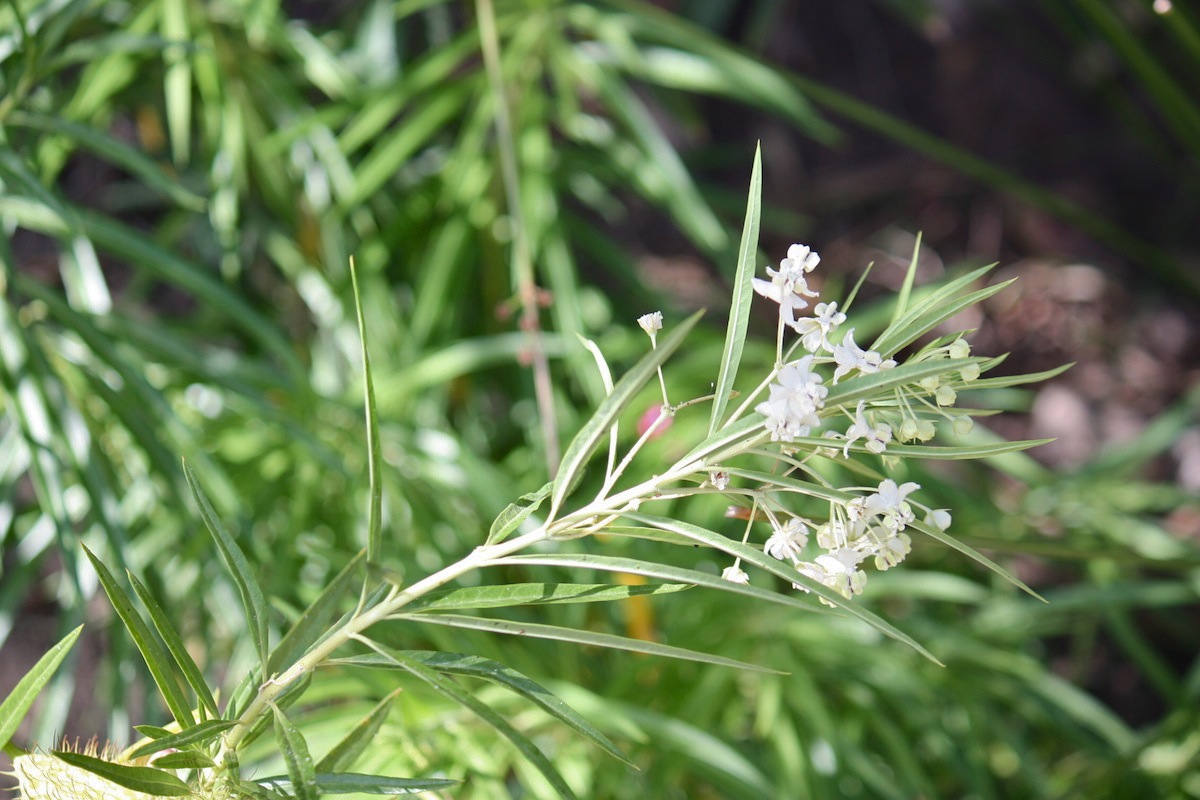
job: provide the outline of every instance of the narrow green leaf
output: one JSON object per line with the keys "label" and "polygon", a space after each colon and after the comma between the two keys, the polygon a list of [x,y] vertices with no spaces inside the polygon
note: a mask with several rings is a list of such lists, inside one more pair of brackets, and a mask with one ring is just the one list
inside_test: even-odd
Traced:
{"label": "narrow green leaf", "polygon": [[328,622],[338,610],[339,605],[358,575],[365,554],[360,551],[334,578],[311,605],[305,610],[270,654],[267,666],[267,675],[273,675],[287,668],[305,653],[328,629]]}
{"label": "narrow green leaf", "polygon": [[1075,362],[1071,362],[1061,366],[1040,372],[990,378],[981,378],[967,384],[960,390],[960,394],[965,392],[978,390],[1002,388],[1013,386],[1037,383],[1053,378],[1073,367]]}
{"label": "narrow green leaf", "polygon": [[554,479],[551,493],[552,503],[549,516],[553,518],[567,494],[573,487],[585,464],[617,416],[632,400],[634,396],[656,373],[657,368],[673,354],[702,315],[702,311],[694,314],[678,325],[618,381],[613,391],[576,435],[567,448]]}
{"label": "narrow green leaf", "polygon": [[[725,537],[718,533],[685,522],[639,514],[624,515],[643,524],[651,525],[675,532],[730,554],[788,581],[806,588],[811,592],[824,598],[846,613],[859,619],[884,634],[911,647],[935,663],[942,663],[916,641],[876,615],[824,586],[803,575],[787,564],[765,554],[762,550]],[[777,476],[766,476],[774,482],[782,484],[788,480]]]}
{"label": "narrow green leaf", "polygon": [[426,614],[397,615],[397,618],[494,633],[562,641],[576,644],[628,651],[711,664],[745,670],[778,673],[778,671],[750,663],[664,644],[621,636],[536,623],[521,623],[502,620],[438,613]]}
{"label": "narrow green leaf", "polygon": [[555,483],[549,482],[537,491],[525,494],[517,502],[509,504],[495,519],[490,528],[486,544],[491,545],[502,541],[515,530],[533,513],[539,508],[543,501],[550,493]]}
{"label": "narrow green leaf", "polygon": [[719,428],[734,386],[742,355],[753,294],[752,281],[756,268],[761,207],[761,144],[755,153],[742,237],[738,253],[738,261],[732,288],[732,296],[725,342],[716,384],[708,435],[713,435]]}
{"label": "narrow green leaf", "polygon": [[897,294],[891,324],[895,325],[905,313],[908,307],[918,265],[922,233],[918,232],[915,241],[912,255],[901,288]]}
{"label": "narrow green leaf", "polygon": [[529,762],[540,771],[562,798],[574,800],[576,796],[551,762],[528,738],[513,727],[503,717],[452,680],[444,677],[435,670],[397,651],[375,641],[362,637],[362,642],[400,667],[424,681],[436,690],[474,713],[510,741]]}
{"label": "narrow green leaf", "polygon": [[17,683],[0,704],[0,747],[6,746],[42,689],[51,678],[73,645],[83,629],[81,624],[65,636],[41,657],[38,661]]}
{"label": "narrow green leaf", "polygon": [[495,564],[535,565],[583,568],[614,572],[635,574],[657,579],[663,579],[748,596],[758,600],[787,606],[804,611],[818,611],[819,607],[799,597],[767,590],[748,584],[735,583],[704,572],[626,558],[584,554],[529,554],[512,556],[495,560]]}
{"label": "narrow green leaf", "polygon": [[191,708],[173,673],[171,663],[159,642],[134,607],[129,597],[108,569],[87,547],[83,546],[85,554],[91,563],[118,616],[133,639],[145,662],[168,708],[182,729],[195,724]]}
{"label": "narrow green leaf", "polygon": [[7,119],[10,124],[61,135],[69,138],[101,157],[136,176],[142,184],[161,192],[181,207],[191,211],[204,211],[205,199],[187,189],[153,161],[124,143],[102,131],[56,116],[21,111],[11,114]]}
{"label": "narrow green leaf", "polygon": [[235,721],[214,719],[202,722],[178,733],[170,733],[166,736],[158,737],[132,751],[129,757],[135,759],[170,748],[180,749],[191,746],[204,744],[214,740],[224,731],[236,725]]}
{"label": "narrow green leaf", "polygon": [[366,749],[384,722],[393,702],[401,690],[397,689],[386,696],[335,745],[315,766],[319,782],[321,773],[333,773],[352,765]]}
{"label": "narrow green leaf", "polygon": [[[612,741],[558,697],[520,672],[495,661],[478,656],[434,651],[406,651],[402,654],[441,672],[489,680],[502,686],[525,698],[596,744],[618,760],[634,766]],[[384,656],[377,653],[337,660],[337,663],[379,667],[400,668]]]}
{"label": "narrow green leaf", "polygon": [[188,796],[192,794],[192,789],[173,774],[155,768],[112,763],[98,758],[68,751],[53,751],[54,756],[71,765],[85,770],[125,788],[157,796]]}
{"label": "narrow green leaf", "polygon": [[973,548],[949,534],[919,520],[914,520],[909,526],[960,552],[989,569],[1010,583],[1043,602],[1047,602],[1043,597],[1009,572]]}
{"label": "narrow green leaf", "polygon": [[220,713],[215,700],[202,673],[188,652],[180,636],[171,624],[165,613],[147,588],[132,573],[127,571],[127,575],[136,593],[150,615],[152,623],[166,645],[168,651],[188,683],[196,693],[199,701],[214,718],[219,717]]}
{"label": "narrow green leaf", "polygon": [[163,755],[153,760],[154,767],[162,769],[205,769],[215,767],[215,761],[203,752],[192,750],[185,750],[178,752]]}
{"label": "narrow green leaf", "polygon": [[292,786],[292,791],[297,800],[316,800],[319,794],[315,778],[315,768],[303,735],[276,705],[272,704],[276,740],[287,767]]}
{"label": "narrow green leaf", "polygon": [[269,676],[266,671],[268,634],[267,607],[262,591],[245,556],[216,514],[199,484],[189,464],[185,461],[183,465],[186,480],[200,511],[203,520],[214,540],[237,586],[247,618],[247,623],[256,648],[264,675]]}
{"label": "narrow green leaf", "polygon": [[174,735],[170,730],[157,726],[144,724],[140,725],[135,725],[134,728],[137,732],[146,737],[152,739],[159,739]]}
{"label": "narrow green leaf", "polygon": [[[928,446],[893,444],[889,443],[886,448],[885,455],[934,460],[953,460],[978,459],[1000,454],[1024,450],[1043,445],[1055,441],[1051,437],[1042,439],[1007,441],[974,445],[946,446]],[[867,452],[865,447],[852,446],[851,450]]]}
{"label": "narrow green leaf", "polygon": [[[507,607],[518,605],[620,601],[633,596],[651,595],[675,592],[690,588],[683,584],[669,584],[628,586],[603,584],[541,583],[526,583],[453,589],[430,593],[405,607],[405,612],[459,610]],[[491,563],[504,563],[500,560]]]}
{"label": "narrow green leaf", "polygon": [[826,410],[837,406],[853,407],[859,399],[864,399],[889,391],[895,387],[918,382],[924,378],[959,369],[971,363],[980,363],[986,359],[973,357],[964,359],[937,359],[910,364],[902,364],[896,367],[869,374],[861,374],[831,386],[825,401]]}
{"label": "narrow green leaf", "polygon": [[[381,795],[400,795],[433,792],[459,785],[459,781],[439,778],[413,779],[352,773],[343,773],[329,774],[317,773],[316,778],[316,786],[322,794],[344,794],[357,793]],[[290,792],[292,787],[291,781],[281,777],[262,779],[259,783],[275,787],[285,792]]]}
{"label": "narrow green leaf", "polygon": [[368,461],[369,503],[367,559],[372,562],[379,561],[382,549],[381,507],[382,503],[382,480],[380,474],[380,441],[377,410],[368,349],[368,341],[363,308],[355,263],[351,257],[350,268],[360,340],[364,383],[365,423],[368,436]]}

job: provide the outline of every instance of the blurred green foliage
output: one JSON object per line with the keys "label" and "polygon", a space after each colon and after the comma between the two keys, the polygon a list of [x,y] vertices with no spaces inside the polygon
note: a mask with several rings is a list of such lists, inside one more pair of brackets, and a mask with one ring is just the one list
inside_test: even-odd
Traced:
{"label": "blurred green foliage", "polygon": [[[142,577],[216,675],[254,660],[229,620],[237,601],[191,506],[178,459],[185,458],[255,564],[282,629],[366,543],[368,502],[357,332],[347,261],[358,263],[379,406],[386,562],[400,574],[423,575],[472,549],[507,503],[546,481],[546,458],[603,397],[603,386],[576,333],[598,340],[615,366],[631,363],[645,343],[632,324],[636,314],[689,301],[645,286],[629,244],[613,231],[649,217],[713,266],[703,279],[719,287],[732,275],[740,210],[722,202],[728,191],[700,181],[681,142],[704,133],[703,95],[732,99],[827,144],[840,134],[821,109],[884,134],[1076,223],[1183,287],[1195,282],[1158,251],[1065,200],[770,62],[719,35],[735,3],[687,3],[679,16],[633,0],[592,3],[498,0],[490,28],[469,4],[397,0],[321,5],[256,2],[13,0],[0,5],[0,452],[0,641],[36,595],[54,603],[58,637],[87,619],[99,586],[78,545]],[[993,472],[928,470],[907,475],[953,510],[961,538],[1022,565],[1042,564],[1043,605],[949,554],[923,548],[910,569],[873,580],[872,606],[945,660],[946,669],[826,616],[798,617],[692,592],[620,608],[544,607],[538,619],[600,630],[647,632],[661,640],[787,669],[789,676],[759,675],[431,628],[423,646],[482,653],[546,682],[632,754],[642,771],[627,770],[510,696],[480,694],[541,744],[565,775],[595,796],[712,797],[1179,797],[1200,795],[1200,666],[1194,635],[1200,564],[1196,543],[1166,532],[1162,519],[1196,498],[1144,478],[1143,467],[1195,423],[1200,402],[1193,394],[1135,446],[1112,450],[1071,474],[1056,474],[1019,455],[996,457]],[[1140,47],[1135,28],[1098,2],[1055,3],[1055,18],[1080,46],[1110,47],[1140,90],[1114,82],[1114,111],[1193,174],[1199,102],[1171,77],[1200,54],[1190,9],[1177,2],[1162,48]],[[418,687],[407,687],[363,769],[439,771],[472,781],[465,797],[551,796],[548,786],[486,727]],[[311,742],[330,744],[396,685],[383,671],[375,679],[334,673],[319,680],[302,719]],[[1099,650],[1117,653],[1147,686],[1155,712],[1131,722],[1082,688]],[[114,633],[100,671],[114,736],[124,736],[148,683],[132,680],[136,654]],[[702,332],[667,374],[679,396],[706,394],[708,374],[687,368],[719,352],[718,326]],[[40,738],[62,729],[73,683],[65,669],[40,716]],[[933,11],[925,3],[881,3],[919,24]],[[785,209],[766,209],[763,224],[797,237]],[[550,391],[539,398],[533,375],[540,355],[549,360]],[[1147,121],[1130,107],[1134,96],[1160,114]],[[774,353],[748,348],[747,359],[768,365]],[[723,157],[748,166],[751,150]]]}

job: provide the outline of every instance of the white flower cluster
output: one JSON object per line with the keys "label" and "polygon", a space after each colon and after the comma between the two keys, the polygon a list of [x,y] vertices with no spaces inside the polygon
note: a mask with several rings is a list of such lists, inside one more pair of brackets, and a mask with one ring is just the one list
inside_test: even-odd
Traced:
{"label": "white flower cluster", "polygon": [[[773,531],[764,545],[764,552],[776,559],[790,561],[798,572],[848,598],[861,594],[867,582],[867,574],[860,568],[863,562],[872,557],[875,568],[884,571],[901,563],[911,550],[911,540],[905,529],[916,518],[907,497],[920,486],[912,481],[899,485],[891,479],[884,479],[873,493],[846,501],[831,503],[829,521],[814,526],[813,521],[791,515],[781,521],[776,514],[771,514]],[[926,523],[943,530],[950,526],[949,512],[940,509],[927,512]],[[816,543],[824,552],[809,561],[802,556],[814,530]],[[796,585],[797,589],[808,591],[803,585]]]}
{"label": "white flower cluster", "polygon": [[[766,418],[766,426],[774,441],[790,442],[807,435],[820,426],[820,414],[828,391],[822,376],[813,371],[814,364],[828,362],[837,364],[832,379],[833,385],[852,371],[868,374],[897,366],[893,359],[883,359],[880,353],[860,348],[854,340],[854,328],[847,330],[839,344],[832,344],[831,337],[846,320],[846,315],[838,310],[836,302],[816,304],[813,317],[797,318],[795,312],[808,307],[807,299],[819,296],[808,287],[806,277],[820,262],[820,256],[805,245],[793,244],[777,270],[766,269],[771,281],[753,278],[755,292],[780,304],[780,336],[785,325],[800,334],[800,346],[810,354],[780,367],[769,389],[769,398],[754,409]],[[876,453],[882,453],[892,435],[890,425],[870,425],[860,404],[857,417],[847,434],[845,453],[848,457],[850,443],[865,438],[867,448]]]}
{"label": "white flower cluster", "polygon": [[[979,377],[978,365],[967,364],[954,379],[954,371],[892,390],[895,401],[876,402],[859,399],[853,411],[843,406],[826,407],[830,387],[848,376],[871,374],[897,367],[897,361],[856,344],[853,327],[840,334],[847,317],[834,302],[816,304],[811,317],[796,316],[819,294],[808,287],[807,277],[821,260],[808,246],[793,244],[777,269],[767,269],[770,280],[753,279],[754,291],[779,304],[779,363],[767,387],[768,397],[754,406],[773,442],[793,443],[821,428],[824,416],[843,415],[850,420],[844,434],[830,428],[822,436],[841,444],[840,450],[823,447],[814,451],[832,458],[847,457],[855,444],[873,454],[884,454],[894,437],[901,441],[928,440],[936,429],[927,416],[940,415],[952,421],[957,433],[969,432],[970,418],[943,410],[957,399],[955,387]],[[762,549],[768,556],[791,563],[800,574],[848,599],[862,593],[868,579],[862,565],[870,559],[881,572],[902,563],[913,546],[906,529],[915,518],[909,495],[921,487],[915,482],[898,483],[890,478],[848,500],[831,501],[827,520],[817,521],[792,514],[771,501],[761,506],[773,528]],[[910,359],[916,361],[934,358],[967,359],[971,349],[961,338],[947,344],[936,343]],[[804,355],[785,364],[782,356],[784,328],[797,332]],[[947,511],[928,509],[924,524],[944,531],[952,522]],[[728,472],[711,470],[709,485],[721,492],[729,486]],[[750,576],[736,564],[723,571],[724,579],[747,584]],[[821,550],[816,556],[806,554],[811,538]],[[829,382],[818,370],[824,364],[833,368]]]}

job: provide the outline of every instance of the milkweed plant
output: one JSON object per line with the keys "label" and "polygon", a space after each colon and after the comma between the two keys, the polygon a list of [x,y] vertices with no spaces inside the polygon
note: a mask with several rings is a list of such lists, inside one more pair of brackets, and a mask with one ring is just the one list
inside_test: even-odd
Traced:
{"label": "milkweed plant", "polygon": [[[383,794],[452,791],[455,781],[439,775],[383,776],[353,772],[388,710],[386,699],[319,759],[289,712],[322,668],[389,669],[421,682],[480,717],[514,745],[564,799],[578,793],[534,742],[460,683],[456,676],[479,677],[515,692],[617,759],[626,759],[608,736],[538,683],[500,663],[468,654],[398,649],[374,633],[380,623],[432,624],[578,643],[754,670],[756,665],[637,638],[462,613],[526,604],[604,602],[698,587],[808,611],[821,608],[853,617],[937,660],[916,641],[860,604],[873,572],[897,569],[924,539],[951,546],[1029,592],[1015,577],[956,538],[950,510],[923,503],[920,485],[896,478],[905,459],[975,459],[1033,446],[1037,441],[1002,442],[971,435],[973,419],[990,411],[956,405],[965,392],[1026,383],[1047,376],[981,377],[1003,359],[975,356],[961,333],[941,333],[956,315],[1004,288],[1004,283],[975,289],[987,267],[921,290],[914,287],[915,251],[886,328],[868,343],[853,323],[853,298],[822,298],[808,284],[821,259],[809,246],[793,244],[778,265],[755,277],[762,169],[756,155],[725,340],[709,396],[681,398],[670,393],[669,362],[700,318],[669,320],[659,311],[636,320],[650,339],[644,356],[616,382],[598,345],[586,340],[608,395],[570,442],[551,481],[505,508],[476,548],[449,566],[408,584],[389,569],[381,522],[380,446],[362,306],[358,305],[364,375],[370,497],[366,546],[281,637],[272,640],[267,600],[237,539],[221,522],[186,463],[183,468],[199,512],[238,589],[256,662],[252,673],[222,696],[210,687],[165,613],[142,583],[130,574],[132,593],[89,551],[101,584],[141,653],[173,719],[167,726],[136,726],[143,738],[127,750],[68,747],[21,753],[9,739],[80,631],[73,632],[42,658],[0,706],[0,739],[15,756],[14,772],[24,798],[142,798],[151,796],[297,798],[348,792]],[[534,583],[453,587],[467,573],[502,565],[576,568],[641,576],[641,583]],[[654,561],[604,554],[612,537],[637,537],[707,548],[725,564],[720,575],[672,563],[670,546]],[[750,310],[755,295],[778,316],[774,367],[739,383]],[[683,442],[673,463],[653,464],[634,480],[630,466],[653,451],[643,447],[652,438],[672,435],[672,417],[708,414],[698,441]],[[729,503],[730,530],[715,530],[655,512],[663,501],[718,494]],[[643,389],[658,381],[662,408],[636,437],[624,437],[620,418]],[[285,774],[265,776],[245,757],[248,746],[267,733],[273,735]],[[585,469],[602,476],[595,494],[581,491]],[[558,545],[568,539],[590,539],[582,553]]]}

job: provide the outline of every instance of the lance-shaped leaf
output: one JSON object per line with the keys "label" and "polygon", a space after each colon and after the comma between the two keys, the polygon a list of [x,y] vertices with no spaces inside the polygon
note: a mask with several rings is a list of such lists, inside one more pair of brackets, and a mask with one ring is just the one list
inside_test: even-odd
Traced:
{"label": "lance-shaped leaf", "polygon": [[517,502],[509,504],[496,518],[491,525],[486,543],[490,545],[502,541],[515,530],[534,512],[538,509],[543,501],[550,493],[555,483],[549,482],[536,491],[528,493],[522,496]]}
{"label": "lance-shaped leaf", "polygon": [[299,800],[315,800],[319,795],[315,777],[315,768],[306,743],[301,733],[278,706],[272,704],[276,740],[286,764],[293,794]]}
{"label": "lance-shaped leaf", "polygon": [[[525,583],[455,589],[433,592],[405,606],[405,612],[462,610],[506,607],[518,605],[620,601],[635,596],[676,592],[689,588],[687,584],[668,584],[628,586],[603,584],[542,583]],[[491,563],[504,563],[503,559]]]}
{"label": "lance-shaped leaf", "polygon": [[18,682],[0,705],[0,748],[6,747],[41,690],[51,678],[77,639],[82,629],[82,625],[75,628],[43,655],[38,661]]}
{"label": "lance-shaped leaf", "polygon": [[628,637],[537,623],[526,623],[439,613],[427,614],[397,615],[396,619],[404,619],[487,632],[547,639],[693,661],[744,670],[764,672],[779,672],[774,670],[750,663],[692,650]]}
{"label": "lance-shaped leaf", "polygon": [[566,449],[553,483],[550,517],[554,517],[569,491],[573,488],[585,465],[619,413],[629,404],[637,393],[656,373],[657,369],[673,354],[704,312],[696,312],[677,326],[619,380],[612,392],[583,426]]}
{"label": "lance-shaped leaf", "polygon": [[219,717],[219,711],[214,698],[200,670],[188,652],[180,636],[148,589],[132,574],[132,573],[126,572],[136,593],[150,615],[152,623],[162,638],[169,652],[188,683],[196,693],[201,705],[214,717]]}
{"label": "lance-shaped leaf", "polygon": [[742,237],[738,253],[738,261],[733,284],[729,320],[715,390],[708,432],[710,436],[719,428],[728,402],[731,396],[742,355],[753,295],[752,280],[755,272],[761,210],[761,147],[756,147]]}
{"label": "lance-shaped leaf", "polygon": [[909,526],[962,553],[981,564],[1015,586],[1043,602],[1047,602],[1043,597],[1009,572],[973,548],[958,539],[935,527],[915,519]]}
{"label": "lance-shaped leaf", "polygon": [[[188,796],[192,794],[191,788],[173,774],[155,768],[114,763],[83,754],[66,751],[53,751],[53,756],[70,765],[84,770],[125,788],[157,796]],[[107,796],[102,793],[96,796]]]}
{"label": "lance-shaped leaf", "polygon": [[271,675],[283,671],[306,652],[328,629],[328,622],[338,610],[338,606],[357,577],[365,555],[361,551],[346,565],[296,621],[272,652],[268,660],[267,674]]}
{"label": "lance-shaped leaf", "polygon": [[[406,651],[402,654],[440,672],[478,678],[494,682],[527,699],[599,746],[614,757],[628,764],[633,765],[611,740],[558,697],[523,674],[498,662],[478,656],[434,651]],[[360,666],[398,668],[389,658],[376,653],[339,659],[333,663]]]}
{"label": "lance-shaped leaf", "polygon": [[575,800],[576,796],[554,766],[529,738],[517,730],[495,711],[461,687],[453,680],[445,677],[430,667],[376,641],[363,637],[357,637],[365,644],[400,668],[421,679],[437,691],[473,712],[516,746],[519,752],[536,767],[559,794],[567,800]]}
{"label": "lance-shaped leaf", "polygon": [[135,609],[131,600],[108,569],[85,545],[83,548],[115,610],[143,657],[157,686],[173,716],[180,726],[185,728],[195,723],[189,703],[178,683],[172,668],[172,664],[159,641]]}
{"label": "lance-shaped leaf", "polygon": [[620,573],[630,573],[652,578],[670,580],[747,596],[760,600],[787,606],[804,611],[818,610],[814,604],[799,597],[767,590],[748,584],[741,584],[726,580],[710,573],[627,558],[584,554],[525,554],[494,560],[495,565],[510,564],[528,566],[534,565],[585,568]]}
{"label": "lance-shaped leaf", "polygon": [[129,759],[135,759],[171,748],[178,749],[205,744],[216,739],[222,732],[234,726],[236,722],[227,720],[207,720],[180,732],[154,738],[154,740],[138,747],[129,754]]}
{"label": "lance-shaped leaf", "polygon": [[316,765],[318,776],[323,773],[335,773],[351,765],[366,749],[382,725],[393,702],[401,690],[397,689],[387,695],[334,746]]}
{"label": "lance-shaped leaf", "polygon": [[184,461],[185,478],[199,508],[203,520],[231,573],[243,604],[249,629],[257,651],[264,674],[269,677],[266,668],[268,662],[267,653],[268,632],[267,607],[263,593],[245,556],[216,514],[190,466]]}
{"label": "lance-shaped leaf", "polygon": [[[316,785],[321,794],[347,794],[356,793],[380,795],[401,795],[434,792],[458,785],[459,781],[439,778],[413,779],[353,773],[338,773],[330,774],[318,773],[315,777]],[[259,786],[270,786],[288,794],[283,796],[292,796],[292,781],[282,777],[261,779]],[[281,795],[272,794],[263,796],[274,798]]]}

